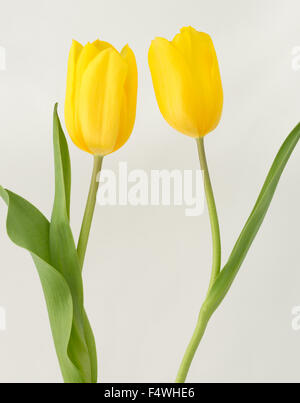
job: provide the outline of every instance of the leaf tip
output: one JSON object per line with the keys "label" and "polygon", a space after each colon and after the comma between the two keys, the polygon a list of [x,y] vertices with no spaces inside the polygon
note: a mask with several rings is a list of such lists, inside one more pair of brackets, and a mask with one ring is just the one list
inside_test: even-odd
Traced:
{"label": "leaf tip", "polygon": [[57,101],[54,105],[54,115],[57,116],[58,114],[58,103]]}

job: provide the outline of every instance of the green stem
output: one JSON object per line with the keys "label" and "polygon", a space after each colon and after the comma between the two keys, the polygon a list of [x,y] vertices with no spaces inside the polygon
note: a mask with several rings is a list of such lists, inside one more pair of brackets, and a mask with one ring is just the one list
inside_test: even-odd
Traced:
{"label": "green stem", "polygon": [[201,137],[196,139],[197,142],[200,165],[203,172],[204,178],[204,185],[207,203],[210,221],[212,237],[212,249],[213,247],[212,266],[211,278],[210,280],[209,289],[211,288],[220,272],[221,260],[221,248],[220,233],[219,224],[216,206],[213,191],[209,174],[207,161],[205,152],[204,143],[204,139]]}
{"label": "green stem", "polygon": [[187,348],[177,375],[176,383],[183,383],[185,382],[191,365],[196,352],[201,341],[207,326],[210,316],[205,313],[205,312],[201,310],[199,316],[196,328],[194,332],[191,340]]}
{"label": "green stem", "polygon": [[[212,269],[209,287],[209,291],[214,283],[220,272],[221,258],[221,249],[220,232],[216,206],[208,169],[204,146],[204,142],[203,138],[198,138],[197,140],[198,151],[201,169],[203,170],[204,180],[204,185],[210,220],[211,227],[213,251],[212,264]],[[185,382],[187,375],[196,352],[206,329],[209,320],[212,314],[206,309],[204,302],[199,315],[197,325],[191,340],[187,348],[184,356],[176,379],[176,383],[181,383]]]}
{"label": "green stem", "polygon": [[81,228],[77,249],[80,265],[81,270],[82,270],[86,252],[90,231],[93,217],[95,208],[97,193],[99,185],[99,180],[98,176],[101,170],[103,158],[103,156],[94,156],[94,160],[92,176],[88,196],[86,206]]}

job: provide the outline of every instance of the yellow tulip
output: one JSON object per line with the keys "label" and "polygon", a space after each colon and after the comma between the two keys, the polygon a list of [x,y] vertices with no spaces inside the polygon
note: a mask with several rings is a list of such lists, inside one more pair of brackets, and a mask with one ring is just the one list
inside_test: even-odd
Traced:
{"label": "yellow tulip", "polygon": [[217,57],[212,40],[208,34],[196,31],[193,27],[184,27],[174,38],[171,42],[163,38],[157,38],[152,41],[149,51],[149,64],[154,88],[159,108],[164,118],[173,128],[186,135],[197,138],[202,137],[216,128],[220,120],[223,106],[223,92]]}
{"label": "yellow tulip", "polygon": [[83,47],[79,42],[73,41],[69,56],[68,65],[65,107],[65,121],[67,129],[73,142],[81,149],[95,155],[103,156],[115,151],[125,144],[132,132],[135,120],[137,95],[137,68],[134,54],[127,44],[120,53],[109,43],[97,40],[94,43],[89,43]]}

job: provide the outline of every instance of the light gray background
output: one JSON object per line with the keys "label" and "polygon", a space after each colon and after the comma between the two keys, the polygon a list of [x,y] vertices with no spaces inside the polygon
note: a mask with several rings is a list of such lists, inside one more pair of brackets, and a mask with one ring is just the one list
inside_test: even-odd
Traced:
{"label": "light gray background", "polygon": [[[53,170],[51,132],[53,103],[58,100],[61,118],[63,111],[67,57],[72,38],[85,42],[100,38],[111,42],[119,49],[127,42],[136,53],[139,71],[139,98],[135,129],[129,142],[119,151],[105,159],[104,167],[116,169],[119,161],[128,161],[129,168],[172,168],[198,169],[196,146],[190,138],[177,133],[166,124],[159,112],[155,99],[147,63],[147,52],[151,39],[157,36],[172,38],[182,26],[189,24],[212,35],[219,58],[225,97],[223,118],[217,130],[206,138],[207,151],[218,206],[225,262],[254,203],[269,167],[282,141],[300,119],[300,71],[292,70],[292,49],[300,45],[299,0],[176,0],[90,0],[0,1],[0,45],[6,48],[7,70],[0,73],[0,183],[22,195],[37,205],[49,216],[53,198]],[[97,207],[84,273],[86,305],[95,333],[99,354],[100,380],[112,382],[172,381],[192,332],[208,283],[211,258],[209,226],[207,213],[197,218],[185,217],[183,208],[151,207]],[[299,234],[299,181],[300,151],[298,147],[289,162],[265,221],[229,295],[212,319],[190,372],[189,381],[300,381],[300,333],[292,330],[292,307],[300,305]],[[40,283],[30,255],[10,242],[5,231],[6,208],[1,202],[0,215],[1,270],[0,275],[0,305],[7,311],[7,330],[0,332],[0,382],[61,381]],[[69,141],[73,168],[72,223],[77,238],[87,191],[92,160]]]}

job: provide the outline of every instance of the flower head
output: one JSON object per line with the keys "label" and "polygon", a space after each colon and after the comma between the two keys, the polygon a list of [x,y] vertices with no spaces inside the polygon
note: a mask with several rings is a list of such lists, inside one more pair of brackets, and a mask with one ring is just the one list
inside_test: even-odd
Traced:
{"label": "flower head", "polygon": [[67,129],[74,143],[81,149],[95,155],[105,155],[117,150],[127,141],[133,129],[136,111],[137,91],[137,68],[134,54],[127,44],[120,53],[111,45],[103,41],[97,40],[92,43],[89,43],[83,47],[79,42],[73,41],[69,55],[65,107],[65,120]]}
{"label": "flower head", "polygon": [[157,38],[152,41],[149,51],[149,62],[156,98],[161,112],[166,121],[177,130],[192,137],[202,137],[217,127],[221,117],[223,102],[223,92],[217,57],[212,40],[208,34],[198,31],[191,27],[184,27],[174,38],[171,42],[163,38]]}

